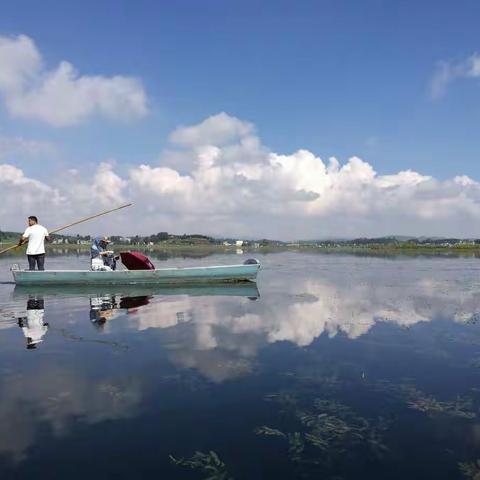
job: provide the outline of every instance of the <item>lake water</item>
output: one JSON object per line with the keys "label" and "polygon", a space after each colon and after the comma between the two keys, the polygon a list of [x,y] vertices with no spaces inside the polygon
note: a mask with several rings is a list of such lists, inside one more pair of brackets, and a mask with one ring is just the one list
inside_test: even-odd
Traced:
{"label": "lake water", "polygon": [[[258,256],[262,263],[257,285],[178,289],[144,288],[20,289],[11,284],[0,283],[0,479],[207,479],[475,479],[480,473],[480,262],[472,258],[380,258],[319,254],[277,253]],[[150,256],[157,266],[241,263],[245,255],[214,255],[203,258],[158,258]],[[47,268],[81,268],[89,262],[83,254],[47,257]],[[14,257],[0,258],[0,282],[11,281],[9,267]]]}

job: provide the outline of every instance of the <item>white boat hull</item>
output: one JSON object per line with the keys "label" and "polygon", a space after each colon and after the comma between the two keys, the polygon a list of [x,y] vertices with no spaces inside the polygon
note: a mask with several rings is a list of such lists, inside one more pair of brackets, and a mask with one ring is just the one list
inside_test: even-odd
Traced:
{"label": "white boat hull", "polygon": [[76,270],[57,270],[35,271],[12,269],[14,280],[17,285],[131,285],[146,284],[159,285],[192,284],[230,282],[255,281],[260,265],[261,264],[249,264],[203,267],[169,268],[150,270],[128,270],[106,271]]}

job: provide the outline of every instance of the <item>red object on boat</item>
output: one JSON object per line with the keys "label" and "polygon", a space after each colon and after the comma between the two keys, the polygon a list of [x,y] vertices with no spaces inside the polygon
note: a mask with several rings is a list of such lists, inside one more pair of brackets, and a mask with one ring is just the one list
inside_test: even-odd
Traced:
{"label": "red object on boat", "polygon": [[146,256],[139,252],[135,251],[129,252],[120,252],[122,263],[126,266],[128,270],[154,270],[155,268],[151,261]]}

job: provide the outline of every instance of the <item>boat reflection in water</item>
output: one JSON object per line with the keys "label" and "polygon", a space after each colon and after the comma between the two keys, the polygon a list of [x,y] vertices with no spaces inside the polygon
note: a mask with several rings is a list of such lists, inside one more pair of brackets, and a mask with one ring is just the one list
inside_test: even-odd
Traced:
{"label": "boat reflection in water", "polygon": [[26,349],[35,349],[39,343],[41,343],[49,328],[48,323],[44,322],[44,298],[41,296],[29,295],[26,308],[26,315],[24,316],[18,317],[18,326],[21,328],[26,339]]}
{"label": "boat reflection in water", "polygon": [[125,310],[129,313],[134,313],[141,307],[147,305],[152,297],[147,295],[139,296],[127,296],[113,295],[98,295],[90,297],[90,319],[93,325],[99,329],[103,329],[108,320],[114,319],[116,310]]}
{"label": "boat reflection in water", "polygon": [[13,294],[14,298],[18,298],[33,295],[53,296],[58,297],[112,295],[119,295],[125,298],[149,296],[175,296],[179,295],[198,296],[235,296],[248,297],[252,299],[258,299],[260,295],[256,284],[252,282],[243,282],[241,283],[211,283],[203,285],[183,285],[167,287],[163,286],[141,285],[70,285],[60,286],[56,285],[46,286],[28,286],[16,285]]}
{"label": "boat reflection in water", "polygon": [[96,296],[90,298],[90,319],[93,325],[99,329],[103,329],[107,321],[113,318],[115,312],[113,311],[119,307],[114,296]]}
{"label": "boat reflection in water", "polygon": [[[44,321],[44,297],[51,298],[66,298],[85,299],[89,306],[89,319],[98,331],[103,331],[107,323],[122,314],[137,314],[141,308],[148,305],[156,297],[186,296],[190,297],[215,296],[246,297],[251,300],[256,300],[260,296],[256,284],[252,283],[240,284],[211,284],[203,286],[173,287],[131,286],[45,286],[16,286],[13,293],[15,299],[27,299],[26,315],[18,318],[18,324],[22,329],[27,341],[27,349],[34,349],[43,339],[50,325]],[[184,318],[184,312],[176,312],[177,320]]]}

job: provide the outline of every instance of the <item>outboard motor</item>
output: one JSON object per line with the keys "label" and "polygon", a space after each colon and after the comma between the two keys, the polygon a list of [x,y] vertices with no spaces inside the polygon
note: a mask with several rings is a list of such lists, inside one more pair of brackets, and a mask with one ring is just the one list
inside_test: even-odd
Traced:
{"label": "outboard motor", "polygon": [[120,252],[122,263],[126,266],[128,270],[155,270],[155,267],[149,259],[149,258],[141,253],[136,251],[130,252]]}

